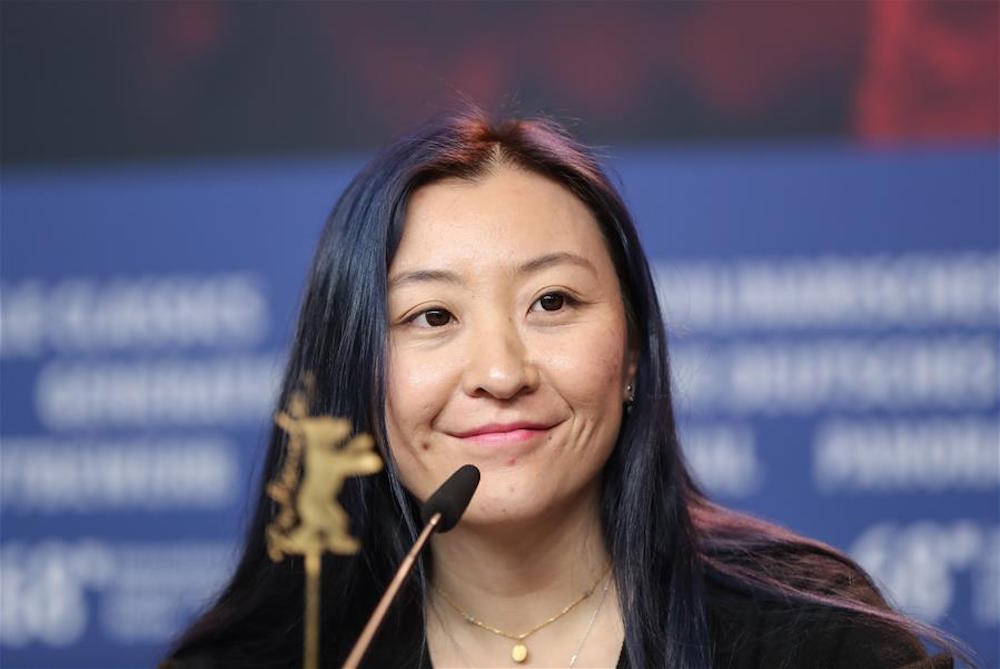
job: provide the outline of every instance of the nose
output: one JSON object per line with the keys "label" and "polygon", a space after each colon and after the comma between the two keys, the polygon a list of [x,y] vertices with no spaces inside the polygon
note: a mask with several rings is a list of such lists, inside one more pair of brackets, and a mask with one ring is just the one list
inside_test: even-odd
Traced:
{"label": "nose", "polygon": [[467,362],[463,377],[463,388],[468,395],[506,400],[512,399],[520,394],[533,391],[539,384],[539,372],[519,331],[511,319],[492,319],[475,330],[468,339]]}

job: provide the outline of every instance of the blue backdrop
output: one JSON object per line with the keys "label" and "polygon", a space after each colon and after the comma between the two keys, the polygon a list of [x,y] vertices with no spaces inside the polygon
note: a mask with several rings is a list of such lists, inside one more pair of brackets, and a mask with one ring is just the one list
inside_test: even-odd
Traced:
{"label": "blue backdrop", "polygon": [[[827,541],[860,559],[899,607],[968,640],[987,667],[1000,667],[1000,516],[998,182],[997,149],[874,151],[815,146],[784,149],[623,152],[611,159],[653,261],[670,328],[684,447],[699,479],[717,499]],[[10,170],[3,173],[0,324],[2,524],[0,542],[0,663],[5,667],[149,667],[230,570],[306,268],[322,221],[362,159],[351,157],[329,162],[180,165],[105,169]]]}

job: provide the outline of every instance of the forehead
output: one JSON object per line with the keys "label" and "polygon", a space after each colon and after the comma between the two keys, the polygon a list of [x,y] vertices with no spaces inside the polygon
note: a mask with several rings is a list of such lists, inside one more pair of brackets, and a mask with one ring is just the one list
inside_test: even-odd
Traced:
{"label": "forehead", "polygon": [[452,178],[432,183],[417,190],[408,202],[402,240],[392,264],[394,268],[404,265],[457,261],[486,262],[505,259],[512,261],[555,251],[564,251],[582,255],[597,263],[610,262],[603,236],[593,215],[583,202],[562,185],[544,176],[513,167],[501,166],[474,180]]}

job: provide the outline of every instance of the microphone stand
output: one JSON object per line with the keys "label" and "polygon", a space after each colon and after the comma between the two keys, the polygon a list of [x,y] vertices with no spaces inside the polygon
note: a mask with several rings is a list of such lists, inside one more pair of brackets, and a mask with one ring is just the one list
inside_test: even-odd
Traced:
{"label": "microphone stand", "polygon": [[418,537],[415,543],[402,562],[389,586],[376,607],[373,613],[343,665],[343,669],[357,669],[361,660],[368,648],[398,591],[411,570],[417,557],[430,536],[441,520],[443,514],[436,512],[430,519]]}

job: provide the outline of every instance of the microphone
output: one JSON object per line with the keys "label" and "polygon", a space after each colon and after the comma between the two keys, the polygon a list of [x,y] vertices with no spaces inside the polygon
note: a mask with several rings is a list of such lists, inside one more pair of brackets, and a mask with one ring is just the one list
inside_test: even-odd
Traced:
{"label": "microphone", "polygon": [[409,552],[404,559],[343,665],[344,669],[356,669],[365,653],[403,582],[411,570],[417,557],[423,548],[432,532],[447,532],[456,525],[467,507],[480,481],[480,471],[474,466],[468,463],[455,471],[428,499],[421,509],[421,519],[425,526]]}
{"label": "microphone", "polygon": [[441,517],[436,530],[440,533],[447,532],[455,526],[467,507],[480,481],[480,471],[473,465],[467,464],[455,471],[428,499],[421,509],[421,518],[424,525],[429,524],[435,514],[440,513]]}

